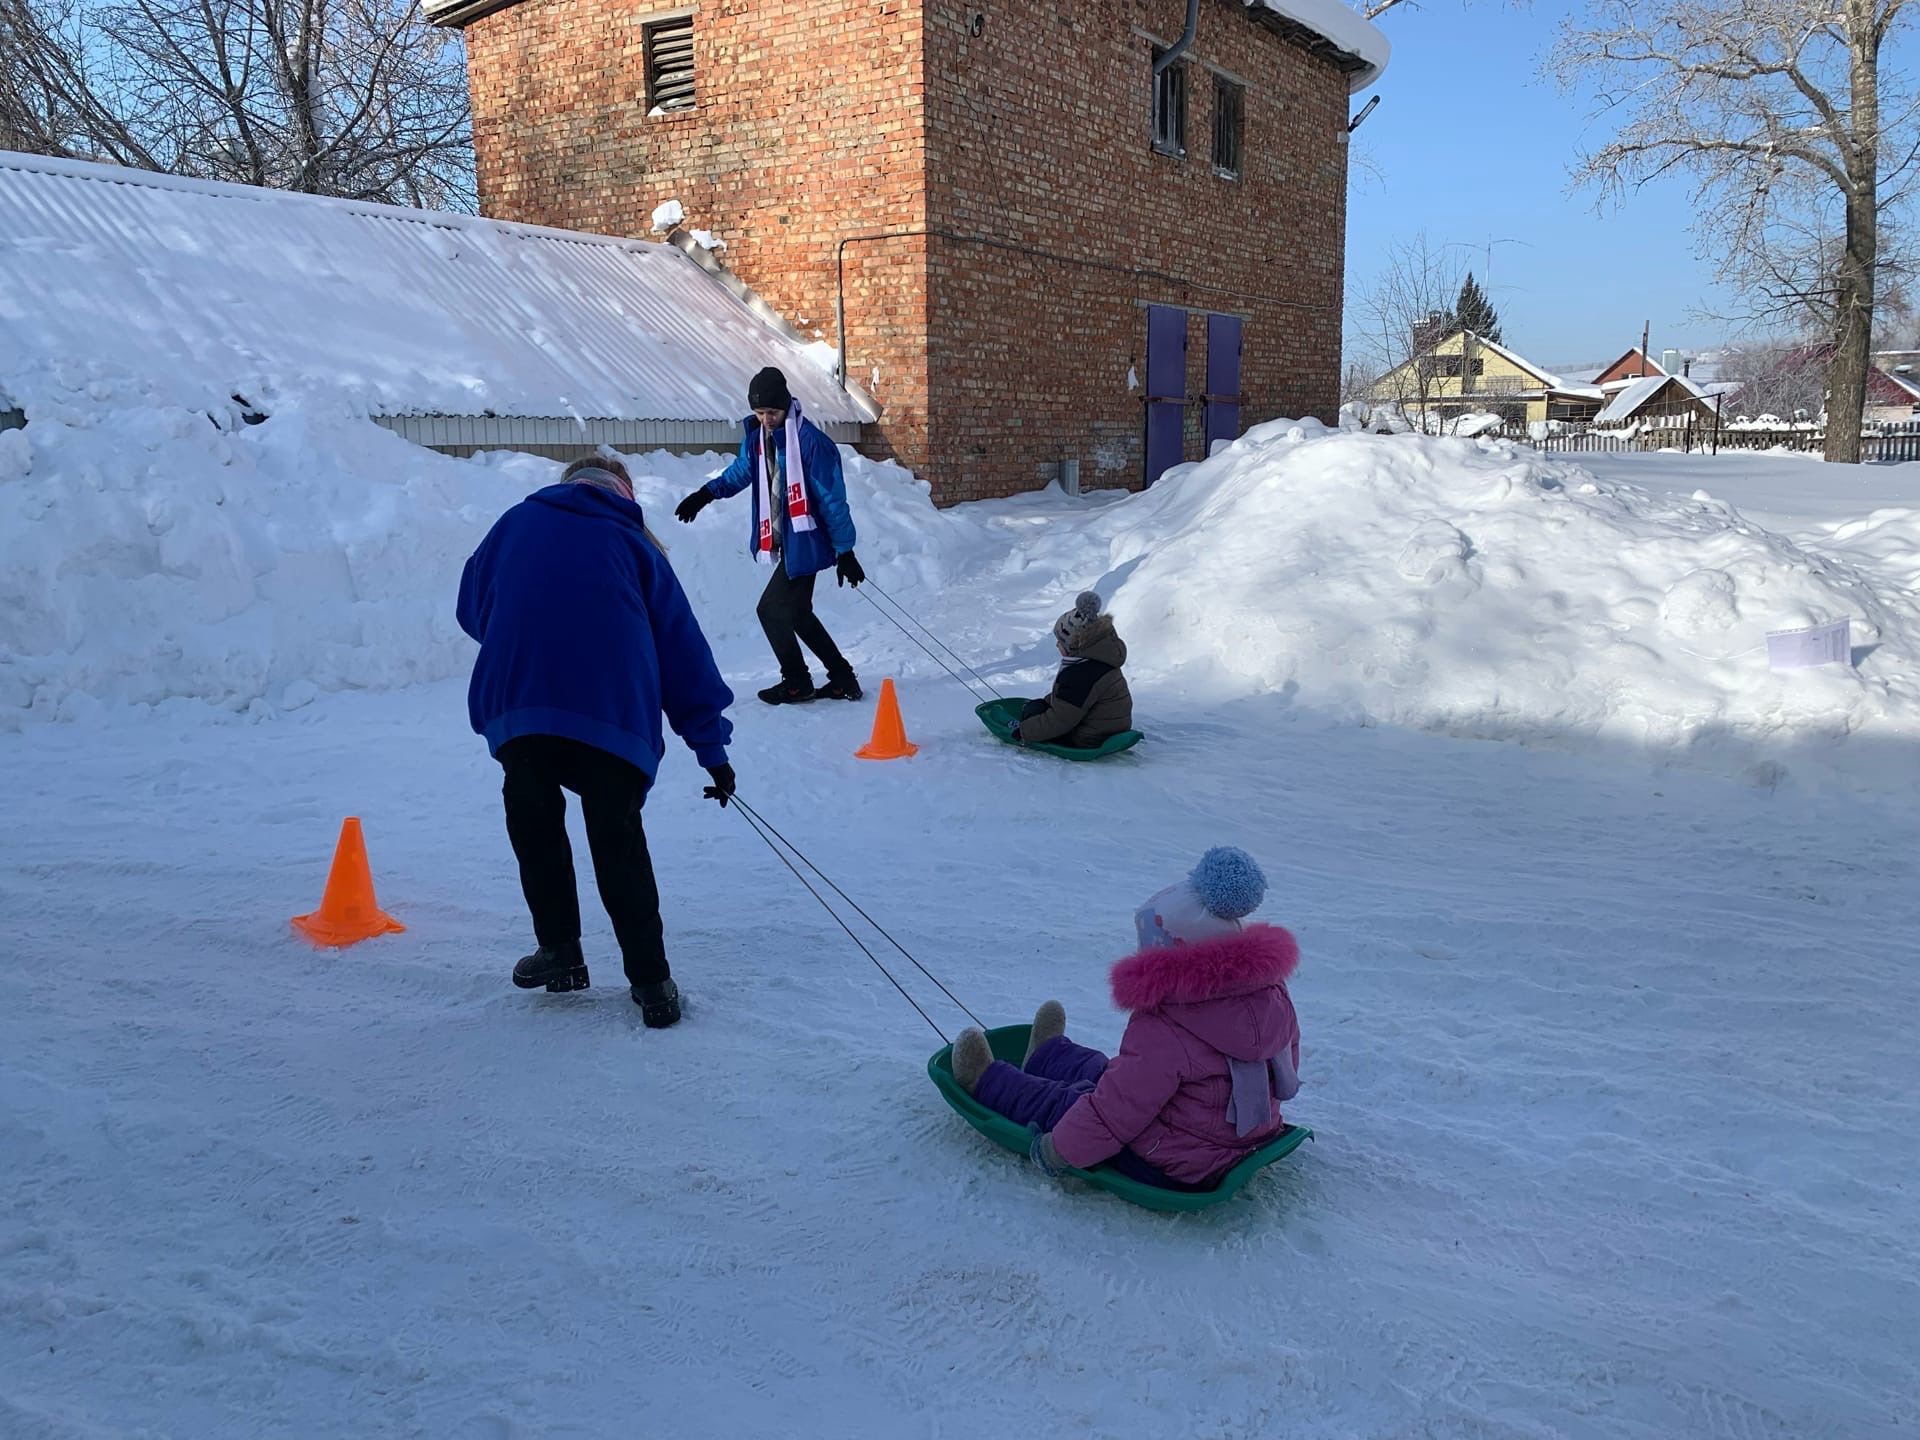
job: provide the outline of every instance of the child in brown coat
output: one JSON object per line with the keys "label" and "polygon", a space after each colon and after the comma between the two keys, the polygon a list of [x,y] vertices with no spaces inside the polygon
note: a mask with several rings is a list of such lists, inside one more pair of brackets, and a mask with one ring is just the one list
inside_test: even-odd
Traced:
{"label": "child in brown coat", "polygon": [[1056,621],[1052,632],[1064,662],[1047,698],[1029,701],[1010,737],[1023,743],[1054,743],[1080,748],[1095,748],[1112,737],[1132,729],[1132,699],[1122,668],[1128,653],[1097,593],[1089,591],[1079,594],[1074,607]]}

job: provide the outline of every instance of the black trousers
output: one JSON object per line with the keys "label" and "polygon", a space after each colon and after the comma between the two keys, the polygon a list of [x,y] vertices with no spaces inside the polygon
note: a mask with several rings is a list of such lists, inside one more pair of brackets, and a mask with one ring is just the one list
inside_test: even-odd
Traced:
{"label": "black trousers", "polygon": [[807,683],[811,678],[801,647],[801,641],[817,656],[825,668],[828,680],[851,678],[853,671],[813,609],[816,575],[793,580],[787,573],[782,558],[775,556],[772,575],[756,609],[767,638],[779,664],[783,681],[790,683]]}
{"label": "black trousers", "polygon": [[550,948],[580,940],[581,920],[572,853],[565,823],[565,790],[579,795],[599,894],[613,925],[630,984],[656,983],[669,977],[657,885],[640,816],[650,783],[645,773],[625,760],[587,744],[562,737],[539,735],[509,740],[497,753],[504,770],[503,794],[507,828],[539,945]]}

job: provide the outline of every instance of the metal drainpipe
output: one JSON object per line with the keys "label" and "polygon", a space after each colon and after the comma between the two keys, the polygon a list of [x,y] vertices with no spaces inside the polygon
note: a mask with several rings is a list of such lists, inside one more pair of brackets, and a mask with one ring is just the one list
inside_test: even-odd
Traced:
{"label": "metal drainpipe", "polygon": [[1192,45],[1196,37],[1200,0],[1188,0],[1188,11],[1185,29],[1181,38],[1154,63],[1153,74],[1157,77],[1181,58]]}

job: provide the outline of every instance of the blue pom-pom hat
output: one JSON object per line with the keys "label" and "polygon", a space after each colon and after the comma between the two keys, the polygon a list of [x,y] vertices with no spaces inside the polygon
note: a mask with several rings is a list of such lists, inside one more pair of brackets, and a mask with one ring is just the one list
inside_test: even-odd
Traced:
{"label": "blue pom-pom hat", "polygon": [[1240,932],[1243,920],[1261,904],[1267,889],[1267,879],[1251,856],[1237,847],[1216,847],[1207,851],[1187,878],[1152,896],[1136,913],[1136,928],[1142,949],[1196,942]]}

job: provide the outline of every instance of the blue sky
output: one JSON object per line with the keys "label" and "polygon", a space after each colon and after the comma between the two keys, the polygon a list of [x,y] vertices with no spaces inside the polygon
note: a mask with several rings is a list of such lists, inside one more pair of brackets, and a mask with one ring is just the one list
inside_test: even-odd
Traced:
{"label": "blue sky", "polygon": [[1484,272],[1486,241],[1510,241],[1492,246],[1492,292],[1507,343],[1542,365],[1609,359],[1638,342],[1643,323],[1652,322],[1652,347],[1705,348],[1722,338],[1724,327],[1695,313],[1716,299],[1713,265],[1697,256],[1688,188],[1681,182],[1639,192],[1601,215],[1590,192],[1569,193],[1569,168],[1576,154],[1606,134],[1587,124],[1588,105],[1541,78],[1539,60],[1552,43],[1562,3],[1513,8],[1491,1],[1425,0],[1421,8],[1397,8],[1377,22],[1395,46],[1391,66],[1374,90],[1355,97],[1355,109],[1376,92],[1382,103],[1355,135],[1356,153],[1380,173],[1374,177],[1355,165],[1349,203],[1348,280],[1349,294],[1359,294],[1381,268],[1391,247],[1425,230],[1431,242],[1472,246],[1471,269]]}

